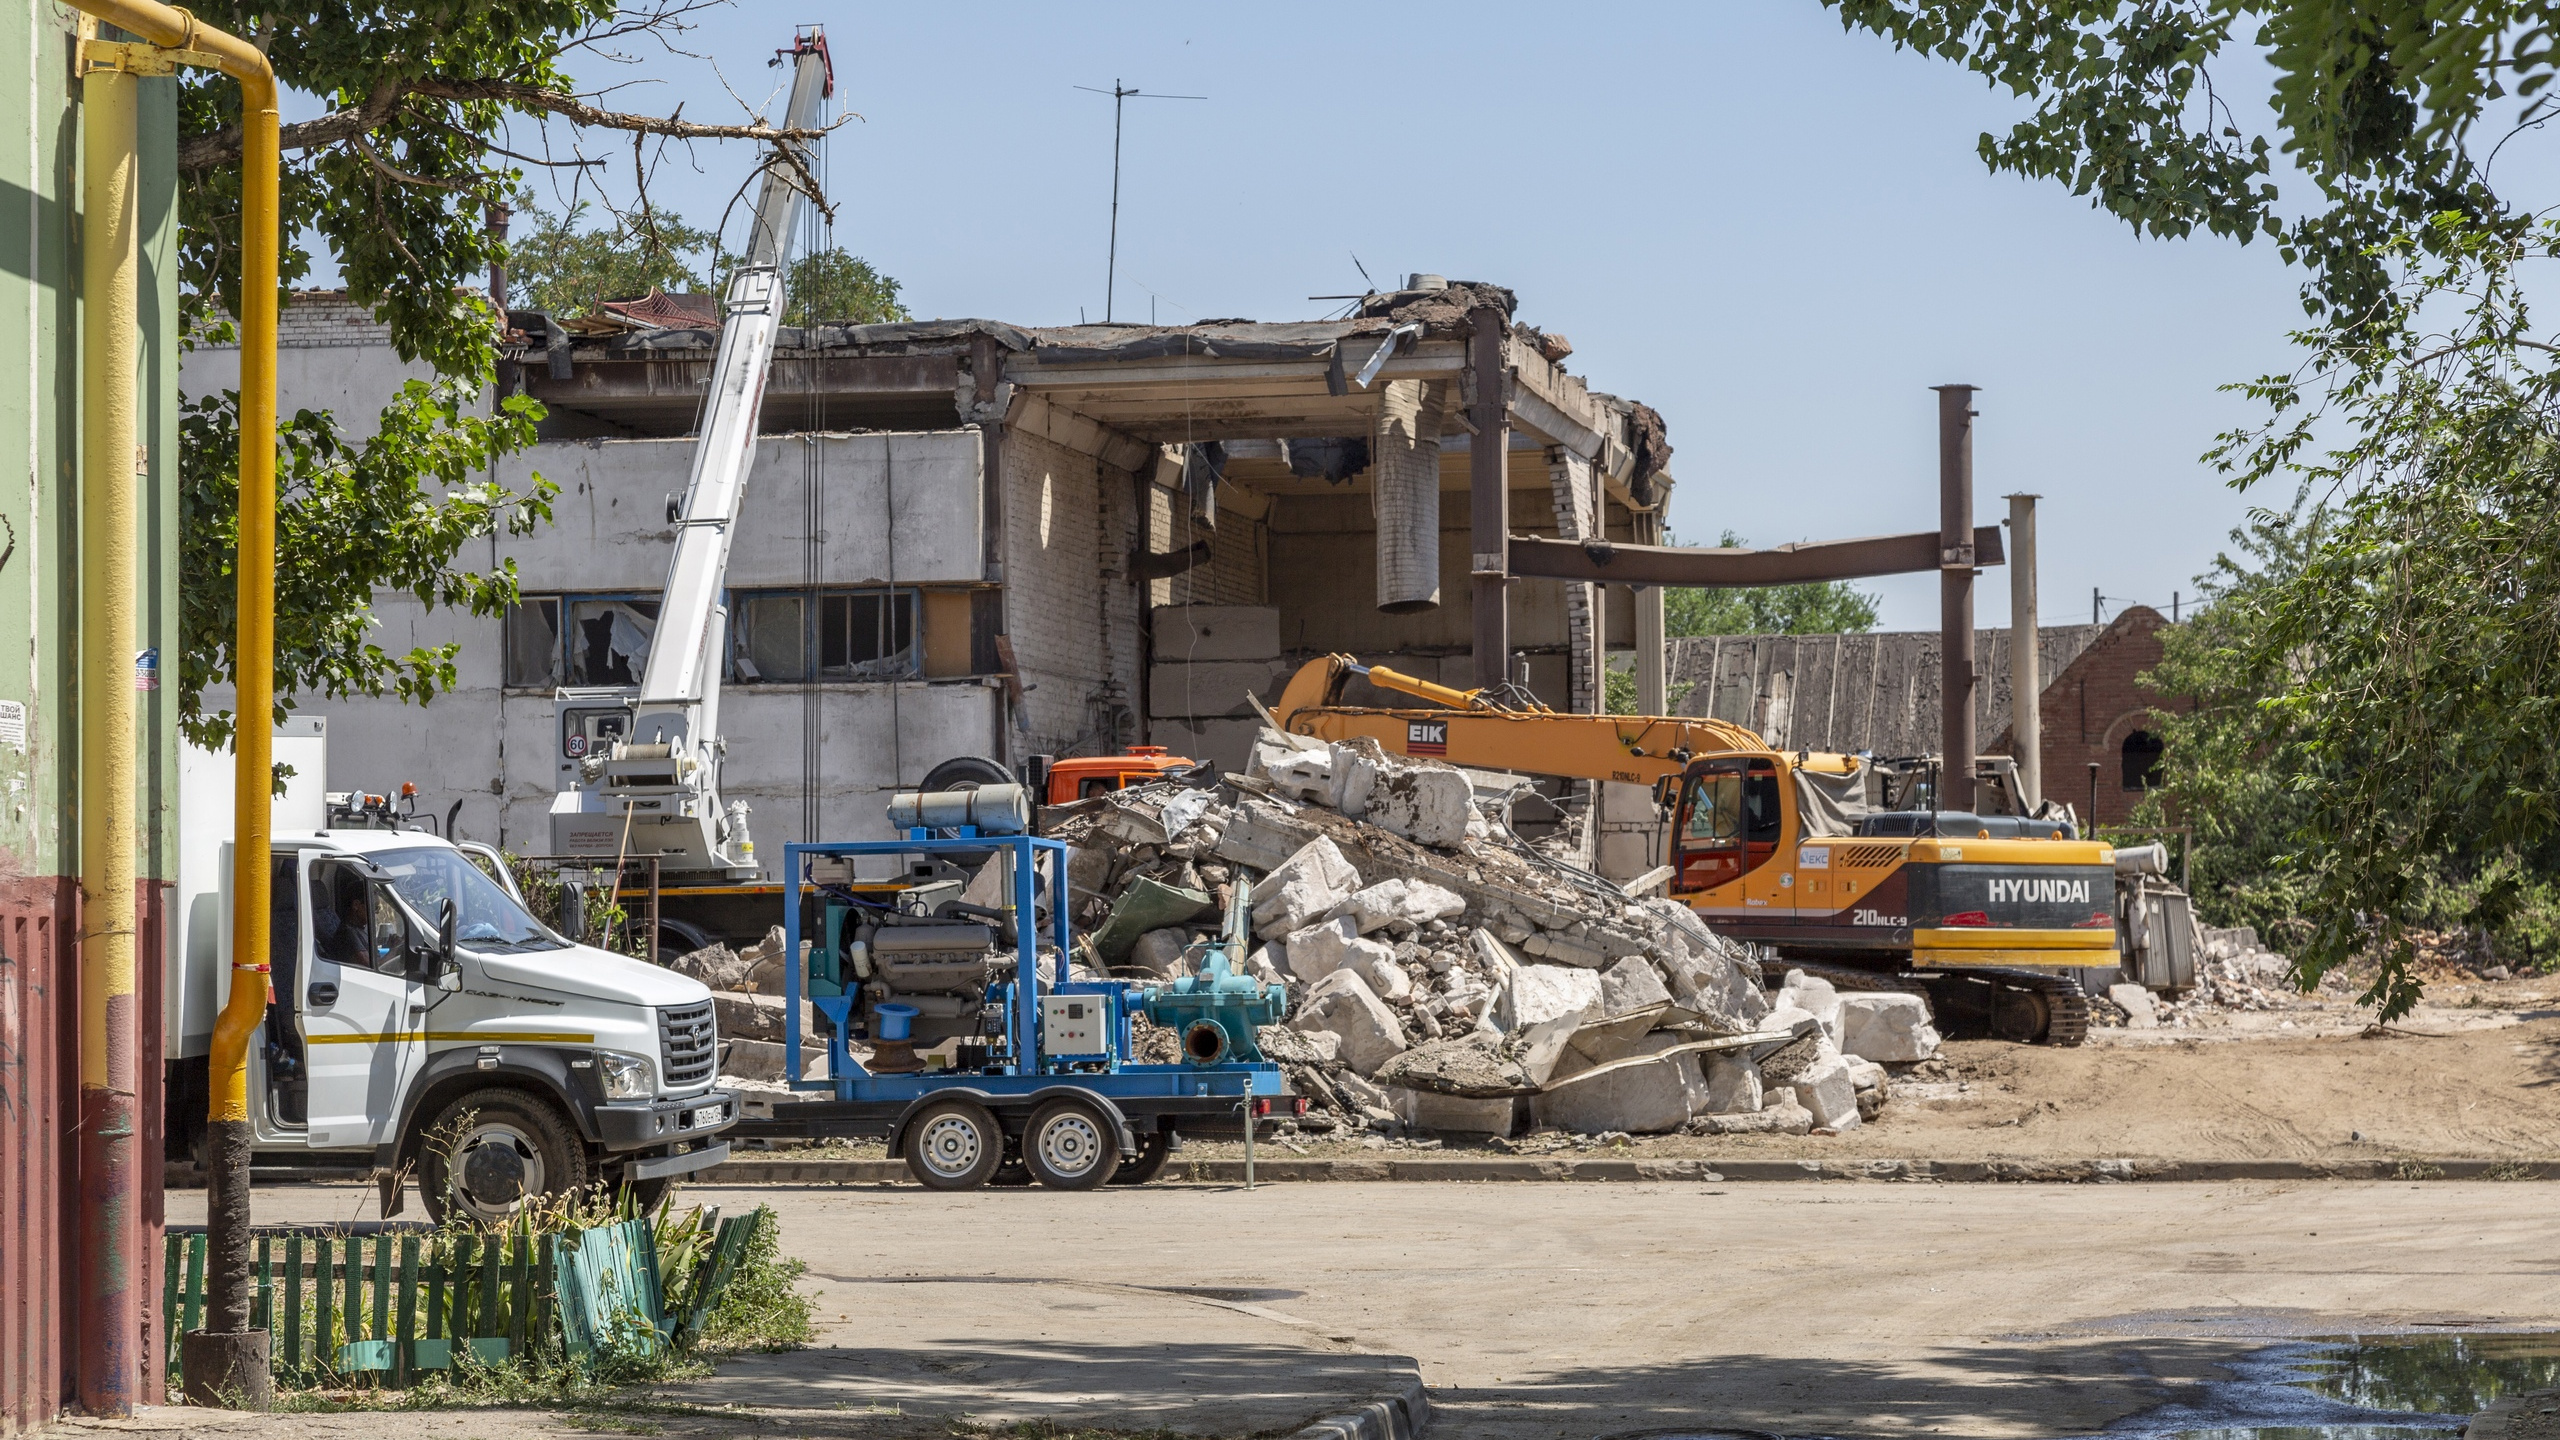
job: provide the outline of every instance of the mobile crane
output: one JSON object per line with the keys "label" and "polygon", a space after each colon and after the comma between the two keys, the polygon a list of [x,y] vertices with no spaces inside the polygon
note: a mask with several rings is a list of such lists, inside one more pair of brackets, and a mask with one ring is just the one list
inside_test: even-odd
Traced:
{"label": "mobile crane", "polygon": [[[1273,714],[1285,730],[1329,740],[1374,739],[1388,752],[1492,769],[1648,786],[1672,821],[1669,893],[1721,933],[1773,947],[1850,987],[1919,989],[1943,1017],[2002,1039],[2074,1046],[2085,1038],[2091,1012],[2072,970],[2119,966],[2116,850],[2056,818],[1933,809],[1873,811],[1866,801],[1873,761],[1857,755],[1777,751],[1750,729],[1708,717],[1588,715],[1553,712],[1524,695],[1461,691],[1333,654],[1306,663],[1287,684]],[[1430,704],[1390,709],[1343,705],[1343,687],[1354,677]]]}
{"label": "mobile crane", "polygon": [[[551,809],[553,852],[564,857],[656,857],[660,874],[678,884],[717,886],[760,877],[744,801],[722,798],[719,771],[727,748],[718,724],[727,643],[724,593],[730,549],[755,445],[769,368],[786,306],[786,245],[807,198],[802,177],[816,174],[804,143],[779,140],[802,163],[769,165],[761,183],[744,257],[731,273],[724,298],[722,331],[687,489],[668,506],[675,537],[656,633],[638,687],[566,687],[557,692],[564,785]],[[784,125],[801,133],[818,127],[834,78],[823,31],[812,27],[779,54],[794,70]]]}

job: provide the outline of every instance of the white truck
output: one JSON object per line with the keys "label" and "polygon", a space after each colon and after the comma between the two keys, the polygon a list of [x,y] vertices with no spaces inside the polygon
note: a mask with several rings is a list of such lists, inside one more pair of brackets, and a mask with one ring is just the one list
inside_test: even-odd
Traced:
{"label": "white truck", "polygon": [[[295,771],[274,810],[270,996],[265,1023],[250,1045],[249,1095],[257,1166],[371,1175],[383,1184],[386,1215],[400,1208],[400,1179],[414,1172],[431,1215],[457,1208],[485,1222],[504,1218],[529,1196],[618,1183],[652,1203],[676,1177],[722,1161],[738,1098],[714,1087],[719,1050],[712,993],[690,977],[563,938],[532,917],[494,850],[454,842],[386,796],[327,792],[325,720],[298,719],[276,733],[274,758]],[[180,889],[165,995],[168,1154],[189,1159],[204,1135],[209,1044],[231,974],[232,760],[188,747],[182,763]]]}

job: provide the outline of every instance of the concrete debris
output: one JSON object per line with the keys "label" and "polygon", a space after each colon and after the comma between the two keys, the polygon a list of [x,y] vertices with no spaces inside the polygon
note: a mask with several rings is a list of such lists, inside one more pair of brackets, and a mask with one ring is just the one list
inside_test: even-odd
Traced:
{"label": "concrete debris", "polygon": [[1924,996],[1902,992],[1861,992],[1838,997],[1840,1024],[1838,1047],[1843,1053],[1877,1063],[1916,1063],[1930,1057],[1939,1048],[1940,1036],[1931,1024],[1929,1006]]}
{"label": "concrete debris", "polygon": [[1342,917],[1291,933],[1285,943],[1288,970],[1309,985],[1341,969],[1355,970],[1375,994],[1388,1001],[1406,1000],[1413,994],[1413,980],[1398,963],[1394,946],[1360,936],[1351,917]]}
{"label": "concrete debris", "polygon": [[1712,1115],[1756,1114],[1762,1109],[1764,1092],[1759,1067],[1747,1057],[1712,1053],[1704,1058],[1704,1070],[1708,1112]]}
{"label": "concrete debris", "polygon": [[690,952],[669,961],[669,968],[701,981],[715,991],[742,991],[750,965],[726,945],[716,943]]}
{"label": "concrete debris", "polygon": [[[783,1042],[740,1038],[725,1041],[725,1053],[720,1069],[721,1078],[773,1082],[786,1081],[786,1046]],[[823,1045],[807,1043],[803,1041],[804,1079],[825,1078],[827,1059]]]}
{"label": "concrete debris", "polygon": [[1410,1047],[1398,1018],[1355,970],[1345,969],[1333,971],[1307,987],[1289,1027],[1303,1031],[1328,1030],[1339,1039],[1339,1059],[1352,1071],[1365,1078]]}
{"label": "concrete debris", "polygon": [[1781,1008],[1790,1006],[1815,1016],[1835,1047],[1842,1043],[1842,1000],[1836,989],[1826,980],[1812,976],[1801,970],[1789,970],[1783,981],[1775,1004]]}
{"label": "concrete debris", "polygon": [[[784,995],[731,991],[714,991],[716,1033],[721,1037],[777,1041],[785,1039],[788,1013]],[[814,1005],[804,996],[800,1007],[803,1038],[806,1044],[819,1044],[825,1032]]]}
{"label": "concrete debris", "polygon": [[2132,1029],[2156,1029],[2160,1024],[2150,991],[2139,984],[2120,983],[2108,986],[2107,998],[2125,1013],[2125,1027]]}
{"label": "concrete debris", "polygon": [[1796,1101],[1810,1112],[1817,1128],[1844,1130],[1856,1128],[1861,1122],[1857,1104],[1857,1090],[1846,1061],[1835,1053],[1820,1058],[1795,1076],[1790,1083]]}
{"label": "concrete debris", "polygon": [[[1589,1134],[1675,1130],[1712,1106],[1705,1067],[1694,1053],[1592,1073],[1690,1041],[1773,1029],[1760,958],[1667,899],[1634,897],[1555,856],[1527,848],[1487,819],[1504,794],[1451,765],[1392,755],[1368,739],[1330,744],[1265,728],[1255,738],[1246,770],[1215,791],[1163,782],[1047,809],[1044,832],[1070,846],[1069,884],[1090,967],[1144,980],[1181,972],[1242,891],[1256,940],[1243,970],[1290,986],[1290,1018],[1266,1032],[1264,1051],[1327,1116],[1301,1127],[1346,1138],[1405,1129],[1507,1135],[1516,1096],[1554,1111],[1547,1123]],[[1715,1057],[1731,1095],[1762,1084],[1751,1053]]]}

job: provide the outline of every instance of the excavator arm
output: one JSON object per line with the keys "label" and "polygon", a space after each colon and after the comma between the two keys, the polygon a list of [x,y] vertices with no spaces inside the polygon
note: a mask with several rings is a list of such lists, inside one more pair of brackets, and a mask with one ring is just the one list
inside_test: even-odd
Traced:
{"label": "excavator arm", "polygon": [[[1462,691],[1336,654],[1307,662],[1290,679],[1273,714],[1285,730],[1333,741],[1369,736],[1390,753],[1443,759],[1462,765],[1649,786],[1682,773],[1693,760],[1708,753],[1770,753],[1766,742],[1750,729],[1708,717],[1567,714],[1483,691]],[[1365,678],[1371,686],[1427,701],[1425,708],[1377,708],[1343,705],[1342,693],[1353,678]],[[1811,764],[1846,757],[1808,757]]]}

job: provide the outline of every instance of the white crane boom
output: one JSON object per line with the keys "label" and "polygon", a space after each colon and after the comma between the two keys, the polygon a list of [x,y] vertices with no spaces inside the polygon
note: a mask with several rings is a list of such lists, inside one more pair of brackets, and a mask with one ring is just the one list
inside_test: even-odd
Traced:
{"label": "white crane boom", "polygon": [[[726,642],[725,586],[731,543],[756,445],[767,378],[787,301],[788,241],[806,200],[804,177],[816,174],[805,143],[777,141],[801,162],[770,164],[760,187],[746,253],[730,274],[723,304],[723,324],[687,490],[670,508],[675,538],[658,618],[638,687],[586,687],[560,690],[563,767],[571,781],[552,806],[554,849],[560,854],[659,858],[661,875],[716,872],[743,879],[757,871],[743,801],[723,803],[718,780],[725,747],[718,725]],[[796,131],[819,128],[833,79],[822,31],[812,29],[782,53],[795,67],[783,125]]]}

